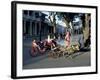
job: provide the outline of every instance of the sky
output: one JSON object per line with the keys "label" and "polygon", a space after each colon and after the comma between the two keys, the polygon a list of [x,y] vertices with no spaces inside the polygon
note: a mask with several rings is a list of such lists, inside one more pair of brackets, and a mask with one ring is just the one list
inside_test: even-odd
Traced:
{"label": "sky", "polygon": [[[56,17],[56,23],[64,27],[66,27],[66,25],[62,20],[58,19],[57,15]],[[47,11],[43,12],[45,11],[41,12],[47,15],[46,18],[49,22],[48,16],[49,18],[49,12]]]}

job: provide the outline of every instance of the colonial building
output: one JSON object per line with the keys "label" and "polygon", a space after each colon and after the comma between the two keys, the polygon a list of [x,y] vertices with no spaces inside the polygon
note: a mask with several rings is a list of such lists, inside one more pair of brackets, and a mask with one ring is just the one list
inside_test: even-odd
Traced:
{"label": "colonial building", "polygon": [[53,27],[48,24],[45,20],[47,18],[45,18],[47,15],[43,13],[38,11],[24,10],[23,11],[23,34],[24,36],[33,37],[43,36],[47,36],[48,34],[53,32]]}

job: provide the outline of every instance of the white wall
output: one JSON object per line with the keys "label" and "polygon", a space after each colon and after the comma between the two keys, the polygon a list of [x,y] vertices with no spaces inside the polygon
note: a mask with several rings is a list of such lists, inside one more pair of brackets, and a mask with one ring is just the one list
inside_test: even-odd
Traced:
{"label": "white wall", "polygon": [[[11,8],[11,0],[0,0],[0,80],[11,80],[10,76],[11,66],[10,67],[11,63],[11,47],[10,49],[11,45],[11,10],[10,12]],[[100,13],[100,0],[31,0],[29,1],[40,2],[44,2],[55,3],[74,4],[90,5],[94,5],[97,6],[95,5],[99,6],[99,15]],[[85,75],[69,76],[57,77],[41,78],[44,80],[57,80],[55,79],[62,80],[100,80],[100,72],[99,74]],[[34,80],[42,80],[39,78],[35,78]],[[100,49],[99,48],[98,56],[100,56],[99,51],[100,53]],[[97,21],[100,21],[100,15],[98,16],[99,20]],[[28,80],[32,80],[33,79],[26,79]],[[100,36],[99,38],[98,42],[100,40]],[[97,29],[100,30],[100,27]],[[98,31],[99,33],[100,35],[100,31]],[[100,64],[98,64],[99,66],[100,68]],[[100,25],[100,24],[98,25],[99,27]],[[100,42],[97,43],[100,44]],[[26,1],[28,0],[23,0]],[[100,57],[99,60],[100,62]]]}

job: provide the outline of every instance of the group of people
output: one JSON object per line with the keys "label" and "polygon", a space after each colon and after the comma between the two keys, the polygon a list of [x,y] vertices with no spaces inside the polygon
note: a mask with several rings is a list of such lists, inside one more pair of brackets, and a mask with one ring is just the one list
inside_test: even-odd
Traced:
{"label": "group of people", "polygon": [[[49,41],[46,39],[42,41],[38,41],[34,40],[32,42],[31,55],[33,56],[40,53],[41,54],[45,53],[45,51],[50,50],[51,50],[56,47],[57,47],[58,43],[57,45],[56,39],[50,39],[50,41]],[[71,35],[70,32],[67,31],[65,37],[64,41],[65,41],[66,48],[70,48],[71,44],[70,46],[70,39]],[[79,47],[80,49],[84,47],[83,40],[83,36],[82,35],[78,37],[79,39],[78,44],[79,42]]]}
{"label": "group of people", "polygon": [[[32,42],[31,54],[34,55],[39,53],[43,53],[47,50],[51,50],[51,49],[56,47],[57,45],[56,39],[50,39],[49,43],[47,39],[46,39],[42,41],[38,41],[34,40]],[[64,37],[65,39],[65,43],[66,47],[69,47],[70,45],[70,37],[71,35],[69,31],[67,31]]]}
{"label": "group of people", "polygon": [[40,41],[33,40],[32,42],[31,55],[33,56],[40,53],[44,53],[45,51],[49,49],[49,50],[54,47],[56,47],[57,44],[55,40],[50,40],[50,42],[46,41],[48,40]]}

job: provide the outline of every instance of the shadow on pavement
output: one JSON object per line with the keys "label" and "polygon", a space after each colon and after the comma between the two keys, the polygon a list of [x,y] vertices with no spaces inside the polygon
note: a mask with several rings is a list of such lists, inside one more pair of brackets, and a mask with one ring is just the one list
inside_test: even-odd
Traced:
{"label": "shadow on pavement", "polygon": [[36,63],[46,58],[47,58],[48,54],[47,56],[47,52],[43,53],[45,54],[39,54],[32,56],[30,54],[30,60],[29,58],[26,62],[25,60],[23,66],[33,63]]}

